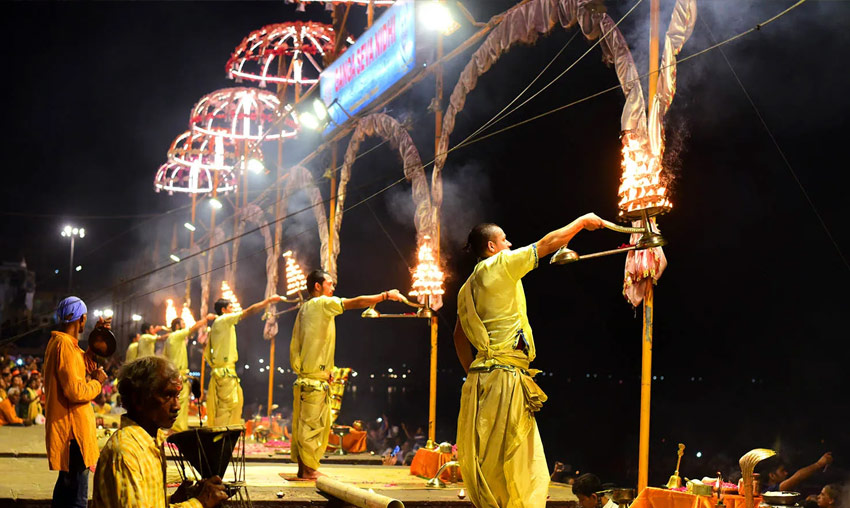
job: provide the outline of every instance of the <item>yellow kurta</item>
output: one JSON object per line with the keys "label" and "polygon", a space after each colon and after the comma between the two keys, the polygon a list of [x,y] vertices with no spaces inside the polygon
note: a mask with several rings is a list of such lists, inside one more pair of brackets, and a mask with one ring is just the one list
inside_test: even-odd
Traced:
{"label": "yellow kurta", "polygon": [[138,356],[138,342],[132,342],[128,347],[125,356],[125,363],[133,362]]}
{"label": "yellow kurta", "polygon": [[38,415],[43,413],[43,409],[38,392],[30,387],[26,388],[29,395],[31,401],[28,406],[27,416],[27,420],[33,422]]}
{"label": "yellow kurta", "polygon": [[331,426],[331,419],[328,382],[334,362],[335,342],[335,317],[344,311],[343,300],[337,297],[317,296],[302,304],[295,321],[290,347],[290,363],[294,373],[298,376],[293,386],[293,405],[291,458],[313,469],[318,469],[320,460],[326,449]]}
{"label": "yellow kurta", "polygon": [[163,449],[164,435],[160,429],[156,440],[143,429],[124,415],[121,420],[121,429],[111,436],[101,453],[94,476],[94,488],[92,498],[92,508],[164,508],[168,506],[175,508],[203,508],[199,499],[193,498],[183,503],[169,504],[165,487],[165,454]]}
{"label": "yellow kurta", "polygon": [[538,265],[536,244],[515,250],[506,250],[478,263],[458,294],[458,316],[465,334],[478,352],[463,386],[458,424],[458,456],[465,485],[471,501],[478,508],[539,508],[545,506],[548,493],[549,478],[544,452],[533,413],[539,409],[547,397],[531,378],[536,372],[527,368],[536,355],[532,332],[527,319],[525,296],[521,281],[522,277]]}
{"label": "yellow kurta", "polygon": [[166,340],[165,351],[165,357],[173,363],[176,369],[180,372],[182,381],[182,388],[178,398],[180,407],[177,419],[172,427],[172,431],[179,432],[188,429],[188,408],[189,398],[191,391],[191,382],[188,376],[188,359],[186,342],[190,334],[190,330],[186,328],[170,333]]}
{"label": "yellow kurta", "polygon": [[154,334],[142,334],[137,343],[137,354],[136,358],[142,358],[148,356],[154,356],[158,335]]}
{"label": "yellow kurta", "polygon": [[213,426],[222,426],[242,423],[243,394],[239,378],[235,370],[235,366],[238,359],[235,325],[241,320],[242,312],[228,313],[218,316],[212,324],[204,354],[205,359],[211,366],[210,381],[207,394],[207,424]]}

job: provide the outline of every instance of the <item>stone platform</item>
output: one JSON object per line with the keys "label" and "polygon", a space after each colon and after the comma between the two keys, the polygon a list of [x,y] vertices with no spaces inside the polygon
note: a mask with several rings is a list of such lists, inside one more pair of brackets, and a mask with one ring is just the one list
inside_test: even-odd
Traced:
{"label": "stone platform", "polygon": [[[49,507],[57,472],[49,471],[43,443],[44,427],[0,427],[0,490],[0,507]],[[323,463],[321,471],[334,479],[356,485],[399,500],[409,507],[420,508],[440,506],[473,507],[467,498],[462,499],[458,496],[463,484],[452,484],[444,488],[427,488],[424,479],[409,475],[409,467],[334,463],[330,455]],[[295,476],[298,466],[283,459],[275,460],[274,456],[265,462],[246,462],[246,478],[250,498],[254,507],[278,506],[339,508],[344,504],[319,492],[313,482],[286,480]],[[547,507],[575,508],[577,500],[568,485],[551,483]],[[176,484],[180,480],[175,461],[168,461],[167,482]],[[232,468],[225,475],[224,481],[233,479]]]}

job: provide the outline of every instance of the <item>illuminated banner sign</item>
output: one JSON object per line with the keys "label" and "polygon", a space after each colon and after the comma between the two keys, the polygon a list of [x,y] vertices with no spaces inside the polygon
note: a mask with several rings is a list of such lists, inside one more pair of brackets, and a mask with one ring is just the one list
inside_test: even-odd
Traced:
{"label": "illuminated banner sign", "polygon": [[[320,93],[322,101],[328,106],[332,121],[323,134],[328,134],[348,119],[346,112],[352,116],[365,108],[391,89],[413,70],[422,65],[417,65],[416,24],[414,0],[399,0],[390,8],[332,64],[320,74]],[[337,104],[331,105],[336,100]]]}

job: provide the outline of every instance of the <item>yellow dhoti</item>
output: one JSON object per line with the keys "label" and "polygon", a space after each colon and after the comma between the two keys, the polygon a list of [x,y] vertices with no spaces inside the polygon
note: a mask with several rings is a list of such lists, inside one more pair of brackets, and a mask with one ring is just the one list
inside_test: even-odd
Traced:
{"label": "yellow dhoti", "polygon": [[536,244],[513,251],[505,250],[478,263],[473,272],[458,294],[458,319],[466,337],[478,353],[471,365],[462,392],[458,424],[458,456],[465,486],[471,501],[477,508],[544,508],[548,494],[549,476],[542,444],[534,416],[547,397],[532,379],[536,371],[530,370],[529,365],[536,355],[536,347],[526,313],[525,295],[520,279],[538,264]]}
{"label": "yellow dhoti", "polygon": [[545,395],[529,377],[518,369],[510,370],[495,368],[490,371],[470,372],[463,386],[458,423],[458,456],[465,485],[471,501],[478,508],[537,508],[545,506],[548,493],[549,476],[543,448],[534,416],[529,404],[530,400],[545,400]]}
{"label": "yellow dhoti", "polygon": [[244,423],[242,418],[243,400],[243,391],[238,377],[233,366],[212,368],[207,395],[207,425],[214,426],[238,425]]}
{"label": "yellow dhoti", "polygon": [[293,461],[299,462],[312,469],[318,469],[322,458],[327,448],[331,425],[331,415],[327,383],[311,380],[303,382],[299,379],[293,386],[293,405],[291,455]]}
{"label": "yellow dhoti", "polygon": [[171,429],[175,432],[179,432],[188,430],[188,412],[189,400],[191,392],[191,380],[184,375],[182,376],[183,382],[183,386],[178,396],[179,410],[177,418]]}

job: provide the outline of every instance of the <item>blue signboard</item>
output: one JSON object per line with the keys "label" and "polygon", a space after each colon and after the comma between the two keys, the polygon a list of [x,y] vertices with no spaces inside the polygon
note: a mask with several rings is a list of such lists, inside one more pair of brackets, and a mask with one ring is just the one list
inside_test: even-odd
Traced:
{"label": "blue signboard", "polygon": [[[347,113],[353,115],[362,110],[384,93],[416,67],[416,37],[415,8],[413,0],[400,0],[390,8],[332,64],[320,74],[320,95],[324,104],[330,106],[328,111],[332,120],[323,134],[328,134],[348,119]],[[335,99],[338,104],[330,105]]]}

